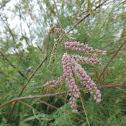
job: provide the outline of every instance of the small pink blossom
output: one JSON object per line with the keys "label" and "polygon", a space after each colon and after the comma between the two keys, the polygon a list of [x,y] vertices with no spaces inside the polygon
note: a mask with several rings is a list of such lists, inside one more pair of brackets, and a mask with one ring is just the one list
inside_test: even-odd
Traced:
{"label": "small pink blossom", "polygon": [[53,36],[59,33],[60,31],[60,29],[55,27],[57,26],[56,25],[52,26],[49,30],[49,33],[53,35]]}

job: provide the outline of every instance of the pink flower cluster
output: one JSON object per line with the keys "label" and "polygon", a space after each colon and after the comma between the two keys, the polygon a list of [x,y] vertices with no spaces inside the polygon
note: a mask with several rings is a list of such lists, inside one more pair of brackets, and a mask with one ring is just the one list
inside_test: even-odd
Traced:
{"label": "pink flower cluster", "polygon": [[97,64],[101,65],[101,60],[103,59],[95,57],[94,58],[93,54],[91,58],[83,56],[77,55],[72,55],[72,59],[73,57],[77,63],[78,62],[85,64],[92,64],[93,67],[95,65],[93,64],[99,63]]}
{"label": "pink flower cluster", "polygon": [[[65,48],[68,49],[76,50],[77,51],[82,52],[88,55],[89,54],[94,57],[96,57],[100,54],[103,54],[101,55],[105,56],[107,51],[104,51],[97,49],[94,50],[93,47],[89,47],[88,44],[86,44],[78,42],[65,42]],[[91,54],[92,53],[94,54]],[[96,53],[97,53],[97,54],[96,55]]]}
{"label": "pink flower cluster", "polygon": [[60,29],[55,27],[57,26],[56,25],[52,26],[49,30],[49,34],[50,32],[52,36],[53,34],[53,36],[59,33],[60,31]]}
{"label": "pink flower cluster", "polygon": [[85,68],[82,68],[82,66],[76,62],[77,61],[73,58],[70,60],[72,60],[73,66],[73,70],[77,77],[81,80],[81,84],[82,86],[87,88],[92,96],[93,94],[94,96],[94,101],[95,99],[98,104],[101,100],[101,97],[100,90],[98,90],[96,85],[91,79],[89,76],[88,74],[87,76],[87,72],[83,69]]}
{"label": "pink flower cluster", "polygon": [[65,48],[68,49],[76,50],[88,55],[88,57],[86,57],[78,55],[71,55],[67,53],[64,53],[62,60],[63,68],[63,76],[60,76],[57,81],[53,80],[54,81],[45,82],[47,83],[42,86],[45,86],[50,85],[50,87],[53,87],[58,84],[64,81],[67,81],[68,86],[70,93],[69,92],[71,108],[73,108],[73,112],[77,112],[77,98],[81,97],[80,96],[80,91],[78,87],[80,85],[77,85],[75,80],[75,76],[80,80],[80,84],[87,89],[90,93],[90,94],[94,96],[94,101],[95,99],[98,104],[101,100],[101,94],[96,85],[91,79],[87,73],[78,62],[80,62],[84,64],[91,64],[93,65],[97,63],[100,65],[101,65],[101,58],[96,57],[99,56],[101,54],[104,56],[106,53],[106,51],[103,51],[98,49],[94,50],[93,47],[88,47],[88,45],[86,44],[84,45],[83,43],[75,42],[66,42],[65,44]]}

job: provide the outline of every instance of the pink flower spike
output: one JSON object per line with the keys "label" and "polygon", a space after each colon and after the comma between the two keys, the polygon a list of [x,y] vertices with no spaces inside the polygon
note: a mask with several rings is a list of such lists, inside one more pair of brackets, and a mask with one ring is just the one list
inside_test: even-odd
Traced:
{"label": "pink flower spike", "polygon": [[[76,42],[65,42],[65,47],[66,49],[70,49],[78,51],[79,53],[77,55],[65,53],[64,54],[62,58],[63,70],[63,75],[61,76],[56,80],[54,80],[50,81],[43,85],[43,86],[47,86],[50,85],[50,87],[54,87],[58,84],[62,83],[63,81],[67,81],[67,86],[69,91],[70,91],[68,95],[70,96],[71,107],[74,107],[73,112],[77,112],[76,108],[77,106],[77,98],[81,97],[80,96],[80,90],[77,88],[80,86],[84,87],[84,88],[86,87],[90,93],[90,94],[94,96],[94,101],[95,99],[97,104],[98,103],[101,101],[101,95],[100,90],[97,89],[96,85],[91,79],[87,72],[85,70],[80,63],[85,64],[89,64],[95,65],[97,62],[100,66],[101,64],[101,58],[98,57],[102,54],[103,55],[107,54],[106,53],[106,51],[104,51],[97,49],[94,50],[93,47],[89,47],[87,43],[86,45],[83,43],[78,42],[74,41]],[[50,33],[53,35],[57,34],[60,30],[54,26],[51,28],[50,29]],[[76,82],[76,78],[80,80],[77,81],[81,84],[79,85],[77,85]],[[83,56],[79,55],[80,53],[80,52],[84,52]]]}
{"label": "pink flower spike", "polygon": [[99,103],[100,103],[101,99],[97,99],[96,102]]}
{"label": "pink flower spike", "polygon": [[98,94],[98,98],[101,98],[101,94]]}
{"label": "pink flower spike", "polygon": [[95,88],[96,91],[97,89],[97,87],[93,87]]}
{"label": "pink flower spike", "polygon": [[50,87],[54,87],[54,85],[50,85]]}
{"label": "pink flower spike", "polygon": [[54,29],[56,28],[56,25],[52,26],[49,30],[49,33]]}
{"label": "pink flower spike", "polygon": [[49,82],[47,82],[46,85],[49,85]]}
{"label": "pink flower spike", "polygon": [[93,93],[94,92],[90,92],[91,96]]}
{"label": "pink flower spike", "polygon": [[105,56],[106,55],[103,51],[102,55]]}
{"label": "pink flower spike", "polygon": [[94,96],[94,100],[96,100],[96,96]]}

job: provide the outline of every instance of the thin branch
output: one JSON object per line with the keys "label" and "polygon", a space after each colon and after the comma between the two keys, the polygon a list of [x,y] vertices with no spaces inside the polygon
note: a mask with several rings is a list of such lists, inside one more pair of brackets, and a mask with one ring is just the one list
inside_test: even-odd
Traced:
{"label": "thin branch", "polygon": [[101,73],[98,78],[96,82],[97,83],[98,83],[101,77],[104,73],[107,68],[111,62],[120,50],[125,44],[126,43],[126,39],[117,50],[114,54],[106,65]]}
{"label": "thin branch", "polygon": [[[7,75],[3,72],[1,68],[0,69],[0,74],[2,74],[7,78],[11,78],[11,77]],[[21,84],[24,84],[22,82],[14,78],[11,79],[14,80]],[[9,80],[8,79],[8,81],[9,81]],[[11,83],[11,82],[10,81],[10,83]]]}
{"label": "thin branch", "polygon": [[0,109],[1,108],[6,105],[12,102],[15,102],[15,105],[18,100],[30,99],[43,98],[48,97],[52,97],[65,94],[69,93],[71,91],[65,91],[67,92],[62,92],[54,94],[50,94],[42,95],[32,96],[24,97],[16,98],[7,102],[7,103],[0,105]]}
{"label": "thin branch", "polygon": [[[69,33],[71,31],[84,20],[91,15],[90,14],[89,12],[87,15],[86,15],[75,24],[67,33]],[[95,9],[92,10],[94,11],[100,7],[109,0],[106,0],[100,4],[98,6],[97,5]]]}
{"label": "thin branch", "polygon": [[[5,77],[3,76],[2,81],[2,104],[4,104],[4,83]],[[1,74],[3,75],[4,75],[5,74]],[[5,67],[4,68],[5,70]]]}
{"label": "thin branch", "polygon": [[38,101],[39,101],[44,104],[46,104],[46,105],[56,109],[58,110],[59,109],[62,111],[65,111],[63,112],[71,116],[77,120],[84,123],[84,121],[80,119],[75,116],[74,116],[71,114],[67,112],[60,108],[54,106],[50,104],[49,104],[46,102],[38,99]]}
{"label": "thin branch", "polygon": [[106,88],[112,88],[121,87],[125,87],[126,85],[126,84],[119,84],[115,85],[110,85],[98,86],[99,89]]}
{"label": "thin branch", "polygon": [[[14,34],[9,25],[8,22],[1,17],[0,17],[4,24],[5,24],[6,30],[8,30],[11,36],[14,43],[16,43],[16,38],[14,37],[18,35]],[[21,56],[17,53],[15,45],[14,44],[14,49],[15,53],[23,64],[26,65],[23,61],[22,56]],[[25,40],[26,40],[26,39],[25,38]]]}
{"label": "thin branch", "polygon": [[16,66],[11,63],[10,62],[4,55],[0,50],[0,53],[3,58],[4,59],[15,69],[17,69],[19,74],[23,77],[27,79],[27,78]]}
{"label": "thin branch", "polygon": [[4,103],[4,79],[2,79],[2,103]]}
{"label": "thin branch", "polygon": [[[110,88],[123,87],[125,87],[126,85],[126,84],[118,84],[116,85],[106,85],[98,86],[99,89]],[[86,88],[80,88],[80,90],[89,90]]]}
{"label": "thin branch", "polygon": [[[19,98],[21,96],[24,90],[27,86],[30,81],[38,70],[47,59],[49,55],[46,55],[46,56],[35,70],[31,75],[27,81],[25,85],[21,91],[18,96]],[[16,101],[12,108],[8,116],[8,117],[7,124],[12,114],[16,104]]]}
{"label": "thin branch", "polygon": [[[13,111],[17,101],[19,100],[30,99],[44,98],[47,97],[52,97],[60,95],[69,93],[71,91],[65,91],[67,92],[62,92],[54,94],[41,95],[35,96],[24,97],[16,98],[7,102],[7,103],[0,105],[0,109],[1,108],[12,102],[16,102],[14,104],[10,114],[9,115],[9,118],[10,117]],[[117,87],[126,86],[126,84],[121,84],[117,85],[111,85],[101,86],[98,88],[108,88]],[[85,90],[86,90],[86,89],[85,88]],[[83,107],[83,109],[84,109],[84,108]],[[87,118],[87,117],[86,116],[86,118]],[[9,121],[9,120],[8,119],[8,121]]]}
{"label": "thin branch", "polygon": [[29,108],[33,109],[34,110],[39,114],[41,113],[36,109],[30,105],[22,101],[18,101],[25,105]]}
{"label": "thin branch", "polygon": [[[30,99],[34,99],[39,98],[50,97],[59,96],[60,95],[69,93],[71,91],[65,91],[67,92],[62,92],[54,94],[40,95],[34,96],[24,97],[16,98],[7,102],[7,103],[1,105],[0,108],[1,108],[6,105],[12,102],[19,101],[17,100]],[[100,88],[109,88],[122,87],[126,86],[126,84],[120,84],[116,85],[111,85],[97,86]],[[85,88],[81,88],[85,90],[87,89]]]}
{"label": "thin branch", "polygon": [[52,105],[44,101],[38,99],[36,100],[46,105],[56,109],[60,109],[59,108]]}
{"label": "thin branch", "polygon": [[86,110],[83,103],[81,95],[80,94],[80,98],[84,112],[85,115],[87,120],[88,126],[90,126],[90,125],[86,111]]}
{"label": "thin branch", "polygon": [[54,2],[54,6],[55,4],[56,11],[58,18],[59,23],[61,31],[62,33],[63,31],[62,30],[62,26],[59,15],[59,10],[58,12],[57,6],[55,0],[53,0]]}

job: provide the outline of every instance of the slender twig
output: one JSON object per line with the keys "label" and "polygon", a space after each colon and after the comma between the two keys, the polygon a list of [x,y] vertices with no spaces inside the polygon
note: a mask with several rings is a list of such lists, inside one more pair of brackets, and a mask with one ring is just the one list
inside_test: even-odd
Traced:
{"label": "slender twig", "polygon": [[[4,104],[4,82],[5,78],[3,73],[2,76],[3,74],[2,85],[2,104]],[[5,68],[4,66],[4,70],[5,72]]]}
{"label": "slender twig", "polygon": [[4,79],[2,79],[2,103],[4,103]]}
{"label": "slender twig", "polygon": [[[61,92],[54,94],[40,95],[34,96],[22,97],[13,99],[4,104],[0,105],[0,109],[1,108],[6,105],[12,102],[19,101],[17,100],[30,99],[34,99],[39,98],[50,97],[59,96],[60,95],[69,93],[71,91],[67,91],[65,92]],[[117,85],[109,85],[99,86],[99,88],[111,88],[118,87],[122,87],[126,86],[126,84],[119,84]],[[86,88],[81,88],[84,90],[86,90]]]}
{"label": "slender twig", "polygon": [[[24,90],[27,86],[30,81],[38,70],[47,59],[49,55],[46,55],[46,56],[39,65],[34,71],[31,75],[27,81],[25,85],[21,91],[18,96],[19,98],[21,96]],[[8,117],[7,124],[12,114],[16,104],[16,101],[12,108],[8,116]]]}
{"label": "slender twig", "polygon": [[4,104],[0,105],[0,109],[1,108],[6,105],[12,102],[16,102],[15,103],[19,100],[30,99],[43,98],[48,97],[52,97],[65,94],[69,93],[71,91],[65,91],[67,92],[62,92],[54,94],[50,94],[42,95],[33,96],[23,97],[13,99]]}
{"label": "slender twig", "polygon": [[90,125],[86,111],[86,110],[83,103],[81,95],[80,94],[80,98],[84,112],[85,115],[87,120],[88,126],[90,126]]}
{"label": "slender twig", "polygon": [[[16,37],[15,39],[16,34],[14,34],[9,25],[8,22],[1,17],[0,18],[5,25],[6,30],[10,33],[11,36],[14,43],[16,43]],[[23,64],[26,65],[23,61],[22,56],[21,56],[17,53],[15,45],[14,44],[14,49],[15,53]],[[26,40],[26,39],[25,38],[25,40]]]}
{"label": "slender twig", "polygon": [[63,112],[71,116],[77,120],[84,123],[84,121],[80,119],[75,116],[74,116],[71,114],[67,112],[60,108],[54,106],[44,101],[38,99],[38,101],[40,101],[42,103],[47,105],[48,106],[49,106],[58,110],[59,108],[61,111],[65,111]]}
{"label": "slender twig", "polygon": [[[95,115],[96,117],[105,123],[109,125],[107,126],[112,126],[106,122],[106,121],[102,119],[97,115]],[[69,100],[63,97],[59,96],[57,96],[57,97],[69,102]],[[82,106],[78,105],[78,107],[82,108]],[[92,114],[94,114],[93,112]],[[90,111],[90,113],[91,113],[91,112]]]}
{"label": "slender twig", "polygon": [[4,55],[0,50],[0,53],[4,60],[6,60],[13,68],[17,69],[19,74],[23,77],[27,79],[27,78],[16,66],[11,63],[10,62]]}
{"label": "slender twig", "polygon": [[90,112],[90,114],[94,114],[95,117],[100,120],[104,123],[109,126],[111,126],[108,122],[100,117],[98,116],[100,115]]}
{"label": "slender twig", "polygon": [[99,89],[104,88],[110,88],[121,87],[125,87],[126,85],[126,84],[119,84],[115,85],[110,85],[98,86],[98,88],[101,88]]}
{"label": "slender twig", "polygon": [[[11,77],[7,75],[3,72],[1,68],[0,69],[0,74],[4,75],[6,78],[10,78]],[[17,83],[23,84],[22,83],[22,82],[14,78],[11,79],[17,81]],[[9,80],[8,79],[8,81],[9,81]]]}
{"label": "slender twig", "polygon": [[36,109],[30,105],[22,101],[18,101],[25,105],[29,108],[32,108],[30,109],[34,110],[39,114],[41,113]]}
{"label": "slender twig", "polygon": [[[67,33],[69,33],[71,31],[84,20],[91,15],[90,14],[89,12],[87,15],[86,15],[75,24]],[[100,4],[98,6],[97,5],[95,9],[92,10],[94,11],[100,7],[109,0],[106,0]]]}
{"label": "slender twig", "polygon": [[60,26],[60,29],[62,33],[62,38],[65,43],[65,36],[64,38],[65,34],[65,33],[63,29],[62,30],[62,25],[60,19],[59,12],[57,8],[57,6],[55,0],[52,1],[54,1],[55,9],[56,7],[56,12],[58,17],[58,21]]}
{"label": "slender twig", "polygon": [[[126,84],[118,84],[116,85],[106,85],[98,86],[99,89],[110,88],[123,87],[125,87],[126,85]],[[80,88],[80,90],[87,90],[87,88]]]}
{"label": "slender twig", "polygon": [[54,2],[54,6],[55,4],[56,11],[58,18],[58,20],[60,27],[61,32],[63,33],[62,26],[59,15],[59,10],[58,12],[57,6],[55,0],[53,0]]}
{"label": "slender twig", "polygon": [[60,109],[59,108],[52,105],[46,102],[39,99],[36,100],[44,104],[46,104],[46,105],[56,109]]}
{"label": "slender twig", "polygon": [[120,50],[125,44],[126,43],[126,39],[120,46],[114,54],[106,65],[101,73],[98,78],[96,82],[97,83],[98,83],[101,77],[104,73],[107,68],[111,62]]}
{"label": "slender twig", "polygon": [[[60,19],[59,12],[57,8],[57,6],[55,0],[53,0],[54,2],[55,7],[58,18],[59,26],[60,24],[60,29],[62,33],[62,38],[65,43],[65,37],[63,36],[65,36],[64,32],[65,33],[63,29],[62,30],[62,25]],[[62,85],[60,87],[58,92],[60,92],[61,88],[62,90],[63,82]]]}
{"label": "slender twig", "polygon": [[[12,113],[16,103],[18,100],[29,99],[34,99],[41,98],[50,97],[59,96],[60,95],[69,93],[69,91],[65,91],[67,92],[62,92],[54,94],[41,95],[35,96],[24,97],[16,98],[7,102],[7,103],[0,105],[0,109],[1,108],[12,102],[15,102],[13,106],[13,109],[11,111],[11,115]],[[117,87],[126,86],[126,84],[121,84],[123,85],[110,85],[112,86],[108,85],[102,87],[101,85],[100,88],[104,88]],[[81,100],[82,100],[82,99],[81,98]],[[83,106],[83,105],[82,104],[82,106]],[[83,108],[84,110],[84,107]],[[10,117],[10,116],[9,115],[9,117]],[[87,118],[87,117],[86,116],[86,118]],[[88,120],[87,119],[87,121],[88,121]]]}

